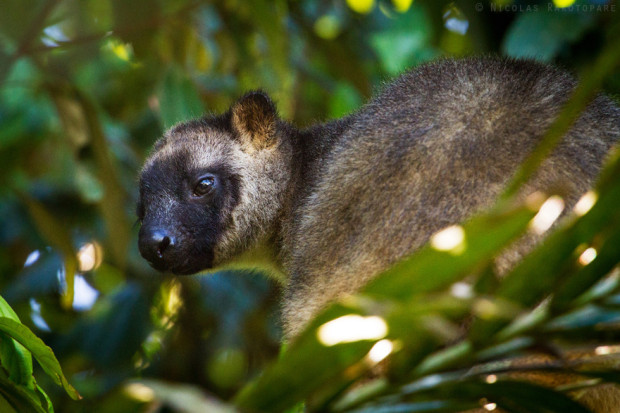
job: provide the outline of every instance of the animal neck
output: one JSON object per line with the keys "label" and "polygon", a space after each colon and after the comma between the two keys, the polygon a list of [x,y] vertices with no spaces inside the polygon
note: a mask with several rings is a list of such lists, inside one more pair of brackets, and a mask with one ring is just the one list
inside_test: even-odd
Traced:
{"label": "animal neck", "polygon": [[318,124],[306,129],[299,130],[289,124],[285,125],[283,130],[288,138],[291,146],[290,165],[291,176],[282,205],[281,212],[274,229],[273,243],[279,265],[287,272],[288,264],[292,258],[291,253],[295,246],[290,244],[295,225],[300,222],[303,206],[308,198],[314,191],[320,175],[324,172],[329,154],[335,145],[350,126],[353,116],[326,123]]}
{"label": "animal neck", "polygon": [[285,284],[287,280],[283,268],[279,259],[279,252],[276,244],[271,240],[264,240],[251,247],[238,256],[232,261],[224,265],[221,269],[226,270],[257,270],[262,272],[281,283]]}

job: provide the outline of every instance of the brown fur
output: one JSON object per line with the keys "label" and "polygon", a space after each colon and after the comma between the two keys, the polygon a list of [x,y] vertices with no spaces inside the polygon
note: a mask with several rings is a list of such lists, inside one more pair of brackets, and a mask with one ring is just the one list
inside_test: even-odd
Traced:
{"label": "brown fur", "polygon": [[[463,220],[474,212],[491,205],[513,173],[553,120],[575,86],[575,81],[562,71],[529,62],[469,59],[464,62],[448,60],[419,68],[399,78],[352,118],[350,128],[342,134],[323,163],[315,184],[292,219],[293,223],[285,238],[285,263],[292,276],[285,302],[285,321],[289,336],[294,336],[313,313],[339,295],[358,289],[375,275],[425,243],[434,232]],[[583,115],[524,191],[561,189],[572,203],[589,188],[598,171],[602,158],[620,133],[620,116],[617,109],[605,98],[599,97]],[[508,268],[528,247],[520,245],[500,259],[499,268]]]}
{"label": "brown fur", "polygon": [[[278,119],[272,102],[263,93],[250,93],[238,101],[227,114],[180,125],[168,132],[144,166],[142,186],[152,184],[147,176],[156,163],[177,162],[203,167],[222,162],[240,178],[240,199],[232,211],[223,211],[228,221],[216,242],[214,267],[259,247],[273,256],[267,257],[290,278],[284,303],[284,322],[288,338],[294,336],[313,314],[334,298],[357,290],[375,275],[423,245],[433,233],[491,205],[513,173],[542,136],[572,92],[577,82],[564,71],[529,61],[472,58],[463,60],[444,60],[418,68],[398,78],[359,111],[346,118],[300,130]],[[620,112],[608,98],[600,95],[585,111],[532,180],[524,187],[523,194],[539,190],[562,191],[570,205],[591,186],[608,151],[620,135]],[[499,260],[499,269],[509,268],[536,239],[531,236]],[[166,209],[182,211],[183,201],[169,195]],[[144,195],[142,204],[152,204]],[[183,150],[189,153],[184,159],[180,154]]]}
{"label": "brown fur", "polygon": [[[355,292],[376,275],[423,245],[433,233],[492,205],[515,171],[556,117],[576,86],[576,80],[561,70],[529,61],[472,58],[461,60],[444,60],[414,69],[387,85],[381,93],[357,112],[345,118],[299,130],[277,118],[274,105],[262,92],[249,93],[234,104],[228,113],[177,126],[167,133],[143,168],[141,183],[141,252],[158,268],[184,273],[228,265],[240,259],[247,266],[262,266],[289,276],[282,310],[286,338],[294,338],[314,315],[327,304],[345,294]],[[599,95],[585,110],[561,142],[522,191],[523,196],[536,190],[562,192],[569,207],[590,188],[607,153],[620,136],[620,111],[608,98]],[[198,201],[187,194],[199,175],[196,169],[222,177],[216,198]],[[497,261],[499,272],[507,271],[540,237],[529,234]],[[157,231],[167,231],[173,241],[160,259],[155,255]],[[164,169],[172,171],[166,176],[159,172]]]}

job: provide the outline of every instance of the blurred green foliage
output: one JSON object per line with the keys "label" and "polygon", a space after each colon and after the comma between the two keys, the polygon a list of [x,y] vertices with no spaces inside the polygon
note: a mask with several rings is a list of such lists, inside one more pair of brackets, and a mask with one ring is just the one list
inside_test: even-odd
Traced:
{"label": "blurred green foliage", "polygon": [[[620,94],[620,78],[611,30],[618,20],[614,2],[578,1],[573,8],[558,10],[545,1],[342,0],[252,1],[157,0],[4,0],[0,17],[0,161],[4,166],[0,179],[0,293],[16,312],[15,316],[52,348],[68,379],[84,398],[76,402],[37,365],[11,365],[12,356],[25,353],[19,347],[3,348],[0,394],[15,383],[32,389],[32,376],[58,412],[233,411],[222,400],[257,411],[297,410],[304,399],[309,410],[408,411],[450,411],[478,406],[484,396],[509,409],[521,404],[531,411],[580,411],[560,393],[509,380],[487,383],[481,378],[506,368],[492,363],[472,372],[467,367],[534,346],[579,339],[595,345],[618,339],[618,277],[604,277],[619,262],[618,160],[611,164],[600,186],[599,201],[589,214],[570,222],[555,238],[513,271],[504,286],[493,285],[488,262],[497,250],[523,229],[534,212],[508,202],[464,226],[470,250],[462,256],[426,249],[369,286],[363,299],[329,308],[300,340],[279,357],[278,295],[281,286],[259,274],[224,272],[215,275],[170,279],[154,272],[137,254],[134,207],[138,169],[155,139],[176,122],[227,109],[231,102],[248,89],[262,88],[273,96],[283,117],[301,125],[344,115],[358,108],[380,84],[407,68],[443,56],[494,53],[554,62],[593,79],[576,99],[577,108],[601,85],[611,96]],[[351,313],[382,316],[390,326],[386,338],[396,345],[388,378],[354,385],[370,368],[363,360],[377,339],[325,347],[314,331],[330,319]],[[474,296],[458,299],[450,294],[450,284],[475,273]],[[606,364],[604,369],[585,366],[581,374],[618,382],[620,375]],[[479,317],[465,340],[454,342],[460,320],[472,313]],[[586,267],[575,265],[575,253],[592,244],[599,255]],[[553,290],[556,295],[541,309],[532,307]],[[534,395],[546,401],[537,408],[526,401]],[[419,278],[417,291],[410,291],[412,274]],[[11,334],[0,337],[4,345],[13,343]],[[602,55],[607,65],[596,65]]]}

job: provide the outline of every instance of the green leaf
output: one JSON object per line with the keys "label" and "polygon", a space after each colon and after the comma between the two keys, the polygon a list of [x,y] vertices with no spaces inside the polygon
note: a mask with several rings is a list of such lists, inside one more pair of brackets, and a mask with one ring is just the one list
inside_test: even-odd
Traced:
{"label": "green leaf", "polygon": [[[364,289],[364,293],[373,298],[391,300],[383,317],[389,322],[389,338],[402,340],[406,348],[398,355],[398,366],[394,368],[404,374],[433,349],[437,344],[454,338],[459,333],[449,334],[443,328],[444,337],[427,326],[437,325],[441,318],[437,315],[453,313],[462,317],[466,307],[457,305],[453,300],[442,301],[428,296],[425,301],[422,294],[444,288],[477,268],[482,267],[503,247],[522,232],[536,212],[525,206],[507,203],[464,224],[465,242],[463,251],[440,251],[429,246],[393,267]],[[374,342],[362,341],[326,347],[317,340],[317,328],[328,321],[350,313],[372,314],[381,304],[372,300],[351,298],[345,307],[339,304],[334,305],[320,315],[276,364],[266,371],[260,379],[243,389],[238,396],[237,401],[240,407],[262,411],[278,411],[292,406],[300,400],[312,394],[309,405],[320,410],[332,398],[346,388],[355,377],[342,373],[352,369],[370,349]],[[469,354],[469,349],[458,354]]]}
{"label": "green leaf", "polygon": [[481,384],[480,387],[483,395],[491,402],[495,402],[499,407],[511,412],[535,413],[539,412],[544,413],[552,412],[591,413],[588,409],[561,393],[539,386],[530,383],[515,381],[499,381],[493,384]]}
{"label": "green leaf", "polygon": [[583,33],[595,23],[594,13],[586,13],[580,12],[574,13],[542,10],[533,12],[517,14],[517,18],[509,29],[505,37],[502,49],[506,55],[519,58],[532,58],[544,61],[550,61],[567,45],[581,38]]}
{"label": "green leaf", "polygon": [[34,390],[34,384],[32,358],[30,352],[6,334],[0,333],[0,357],[2,364],[10,373],[10,379],[19,385],[21,385]]}
{"label": "green leaf", "polygon": [[423,8],[414,6],[407,13],[400,15],[390,29],[373,34],[370,39],[370,45],[378,57],[384,71],[390,74],[397,74],[412,66],[433,59],[438,53],[431,47],[432,31],[430,21]]}
{"label": "green leaf", "polygon": [[[571,284],[577,282],[574,277],[570,277],[571,271],[575,271],[573,251],[581,244],[588,244],[601,232],[612,226],[620,224],[620,211],[617,207],[620,203],[620,181],[603,179],[598,186],[599,198],[587,214],[551,234],[542,245],[525,258],[512,272],[505,277],[496,292],[496,297],[518,304],[525,307],[533,306],[551,292],[555,286],[560,287],[560,281],[569,280],[568,287],[572,290]],[[497,319],[477,319],[471,329],[470,336],[474,342],[483,343],[488,343],[492,335],[506,325],[509,321]],[[604,176],[620,176],[620,157],[616,157],[604,170]],[[604,265],[601,269],[605,270],[608,265]]]}
{"label": "green leaf", "polygon": [[75,184],[83,200],[88,203],[96,203],[102,201],[104,194],[104,190],[103,186],[97,177],[92,174],[90,170],[81,164],[78,164],[75,176]]}
{"label": "green leaf", "polygon": [[[411,297],[415,294],[438,290],[447,286],[482,266],[495,255],[503,247],[522,233],[535,212],[525,206],[511,207],[504,206],[493,210],[485,214],[473,218],[463,225],[465,237],[464,251],[458,253],[439,251],[428,244],[410,257],[398,263],[384,273],[363,290],[369,294],[394,299],[406,299]],[[416,288],[412,289],[413,284]]]}
{"label": "green leaf", "polygon": [[578,297],[611,271],[618,263],[620,255],[620,230],[616,230],[604,243],[601,248],[598,249],[596,258],[590,263],[572,275],[552,297],[551,308],[554,310],[568,306],[572,300]]}
{"label": "green leaf", "polygon": [[43,399],[46,408],[48,413],[54,413],[54,410],[53,405],[51,400],[45,391],[37,384],[36,386],[36,390]]}
{"label": "green leaf", "polygon": [[70,397],[76,400],[80,398],[79,393],[69,384],[64,375],[60,366],[51,349],[29,329],[24,325],[6,317],[0,317],[0,330],[13,338],[29,350],[46,373],[53,379],[55,383],[62,386]]}
{"label": "green leaf", "polygon": [[449,393],[451,401],[459,401],[464,402],[471,401],[479,403],[479,399],[483,398],[489,403],[495,403],[499,407],[508,411],[521,412],[588,412],[585,408],[560,392],[544,387],[523,381],[509,380],[500,380],[494,383],[487,383],[476,378],[462,379],[466,372],[462,372],[435,375],[399,388],[399,397],[413,399],[436,399]]}
{"label": "green leaf", "polygon": [[17,413],[16,411],[2,395],[0,393],[0,411],[7,413]]}
{"label": "green leaf", "polygon": [[260,378],[243,388],[236,397],[236,405],[243,409],[253,411],[276,412],[291,408],[325,383],[329,383],[329,388],[334,389],[340,381],[339,373],[360,360],[370,349],[374,343],[368,340],[339,344],[327,347],[319,342],[316,335],[316,326],[352,312],[351,310],[340,306],[333,306],[313,322],[314,328],[308,329],[280,358],[278,362],[267,369]]}
{"label": "green leaf", "polygon": [[15,321],[20,322],[19,318],[15,312],[10,306],[4,299],[1,295],[0,298],[0,317],[4,317],[9,318]]}
{"label": "green leaf", "polygon": [[[9,380],[4,376],[0,376],[0,403],[0,411],[4,413],[6,411],[8,412],[15,411],[19,413],[25,412],[48,413],[50,412],[41,405],[41,401],[36,392],[23,386],[20,386]],[[7,404],[12,407],[5,409],[5,406],[2,404]]]}
{"label": "green leaf", "polygon": [[352,85],[343,82],[339,82],[336,87],[329,102],[329,116],[332,118],[338,118],[348,114],[359,108],[362,104],[362,98],[359,92]]}
{"label": "green leaf", "polygon": [[452,401],[436,400],[430,401],[403,403],[378,405],[352,410],[351,413],[400,413],[445,412],[450,412],[467,411],[479,407],[479,404],[475,403],[471,403],[465,404]]}
{"label": "green leaf", "polygon": [[[30,352],[20,344],[5,334],[0,333],[0,359],[4,367],[9,371],[11,380],[20,385],[26,386],[27,388],[34,389],[34,381],[33,374],[32,357]],[[17,322],[21,322],[14,311],[0,295],[0,316],[8,318]]]}
{"label": "green leaf", "polygon": [[204,111],[203,106],[195,86],[185,75],[180,69],[173,66],[166,72],[158,94],[161,119],[164,127],[168,128],[179,122],[192,119],[202,115]]}

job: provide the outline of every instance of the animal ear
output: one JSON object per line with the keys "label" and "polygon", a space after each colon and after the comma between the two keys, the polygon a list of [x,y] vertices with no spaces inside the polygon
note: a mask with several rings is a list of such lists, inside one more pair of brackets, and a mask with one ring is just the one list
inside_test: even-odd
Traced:
{"label": "animal ear", "polygon": [[277,119],[276,109],[274,104],[267,94],[261,91],[255,91],[247,94],[238,100],[232,107],[232,127],[237,132],[241,139],[244,146],[248,148],[259,149],[266,148],[275,142],[276,123]]}

